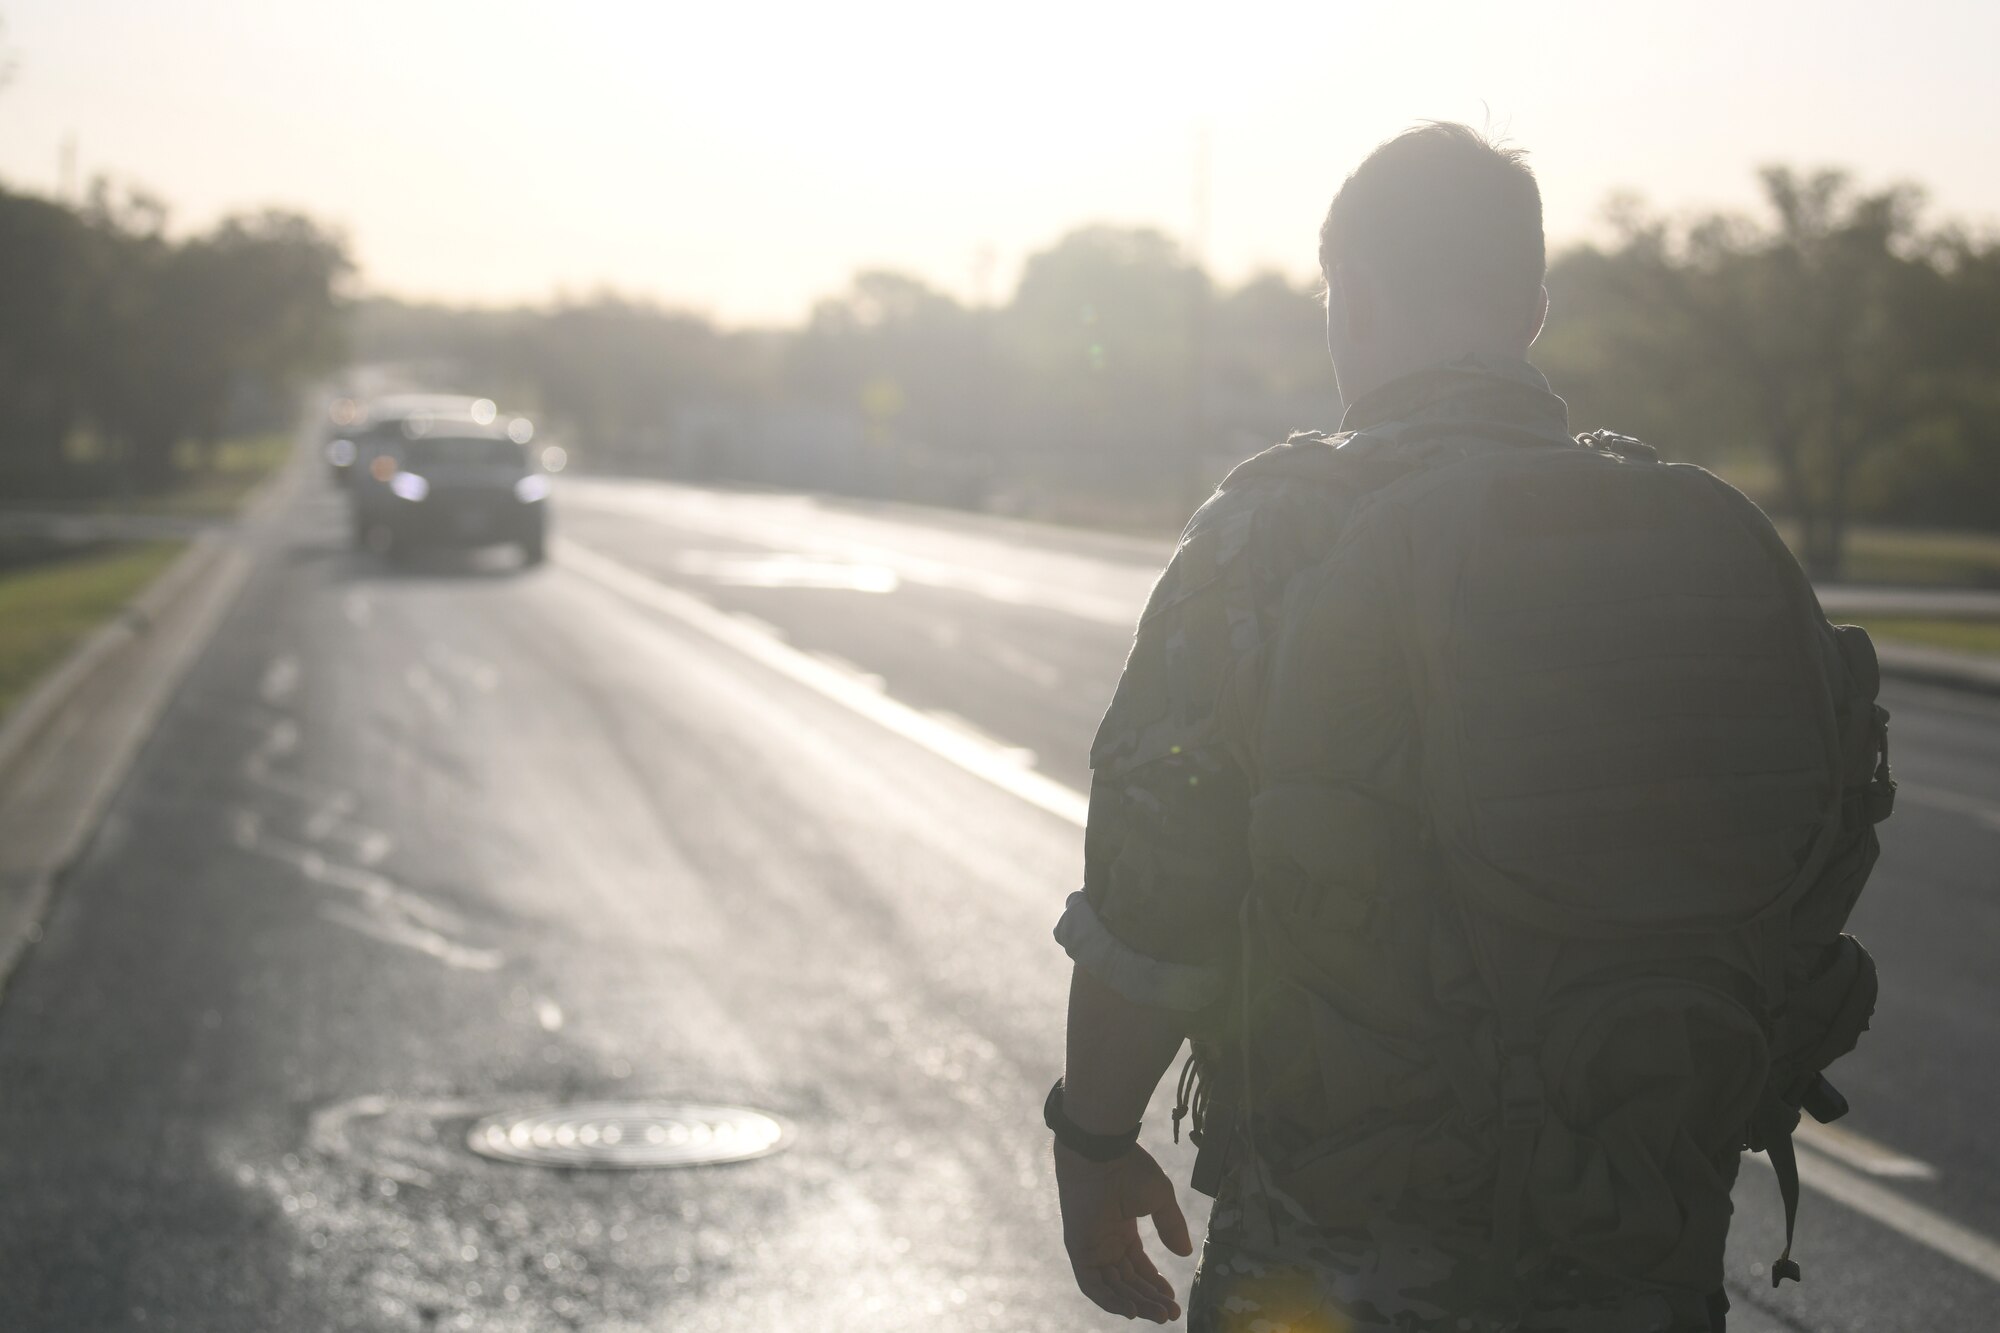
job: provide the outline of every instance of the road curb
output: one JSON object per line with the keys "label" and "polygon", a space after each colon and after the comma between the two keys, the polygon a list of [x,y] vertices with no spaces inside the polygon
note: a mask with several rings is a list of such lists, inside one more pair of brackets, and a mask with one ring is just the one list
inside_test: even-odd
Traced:
{"label": "road curb", "polygon": [[0,724],[0,856],[0,995],[28,945],[37,942],[54,887],[87,846],[141,748],[248,576],[250,563],[242,542],[242,532],[260,524],[297,492],[305,467],[297,455],[251,493],[232,529],[206,531],[116,614],[92,632],[37,683]]}
{"label": "road curb", "polygon": [[55,714],[116,654],[147,634],[160,619],[171,614],[174,603],[214,567],[225,547],[214,533],[204,533],[191,540],[188,548],[103,624],[95,629],[40,679],[0,723],[0,774],[5,774],[17,755],[42,734]]}

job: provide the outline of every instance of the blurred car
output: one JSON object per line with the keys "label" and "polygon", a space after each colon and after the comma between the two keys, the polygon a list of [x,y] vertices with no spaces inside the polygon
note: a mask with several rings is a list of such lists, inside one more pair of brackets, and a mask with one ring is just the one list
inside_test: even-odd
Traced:
{"label": "blurred car", "polygon": [[329,436],[323,450],[333,483],[344,486],[356,475],[357,464],[364,469],[375,454],[405,438],[403,426],[416,419],[436,425],[456,423],[485,427],[500,419],[493,400],[462,395],[412,394],[388,395],[364,402],[351,398],[339,398],[329,407]]}
{"label": "blurred car", "polygon": [[551,479],[531,461],[520,422],[489,423],[418,416],[407,419],[391,438],[387,432],[378,434],[350,484],[355,544],[399,559],[415,549],[430,547],[471,548],[499,544],[517,544],[530,566],[545,560]]}

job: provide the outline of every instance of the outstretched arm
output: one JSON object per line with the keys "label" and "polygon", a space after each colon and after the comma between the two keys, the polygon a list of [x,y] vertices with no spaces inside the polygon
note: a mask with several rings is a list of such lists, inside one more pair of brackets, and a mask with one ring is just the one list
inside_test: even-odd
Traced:
{"label": "outstretched arm", "polygon": [[[1150,1216],[1161,1241],[1176,1254],[1190,1255],[1193,1244],[1172,1183],[1148,1152],[1137,1146],[1111,1163],[1095,1163],[1057,1144],[1054,1151],[1065,1246],[1080,1290],[1096,1304],[1113,1313],[1164,1323],[1180,1316],[1173,1288],[1145,1252],[1137,1219]],[[1063,1106],[1070,1120],[1091,1133],[1125,1133],[1140,1121],[1153,1092],[1184,1040],[1183,1019],[1173,1012],[1133,1003],[1079,967],[1072,969]]]}

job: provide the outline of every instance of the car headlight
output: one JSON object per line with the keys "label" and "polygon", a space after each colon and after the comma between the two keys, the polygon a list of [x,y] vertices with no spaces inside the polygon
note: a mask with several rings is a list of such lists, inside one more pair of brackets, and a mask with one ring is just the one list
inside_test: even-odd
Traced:
{"label": "car headlight", "polygon": [[389,480],[389,489],[398,497],[411,502],[419,502],[425,499],[429,491],[428,481],[421,475],[405,471],[399,471]]}
{"label": "car headlight", "polygon": [[547,477],[537,473],[528,475],[519,479],[514,486],[514,492],[518,500],[524,503],[535,503],[543,500],[550,494],[551,486]]}

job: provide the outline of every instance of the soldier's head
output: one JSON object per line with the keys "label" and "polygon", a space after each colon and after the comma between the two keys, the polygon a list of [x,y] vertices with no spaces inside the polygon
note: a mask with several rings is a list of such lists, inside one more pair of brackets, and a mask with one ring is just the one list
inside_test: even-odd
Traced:
{"label": "soldier's head", "polygon": [[1471,353],[1523,356],[1540,331],[1546,312],[1546,255],[1539,188],[1522,150],[1499,146],[1468,126],[1426,122],[1380,145],[1348,177],[1334,198],[1321,228],[1319,258],[1328,293],[1328,342],[1344,399],[1350,400],[1401,375]]}

